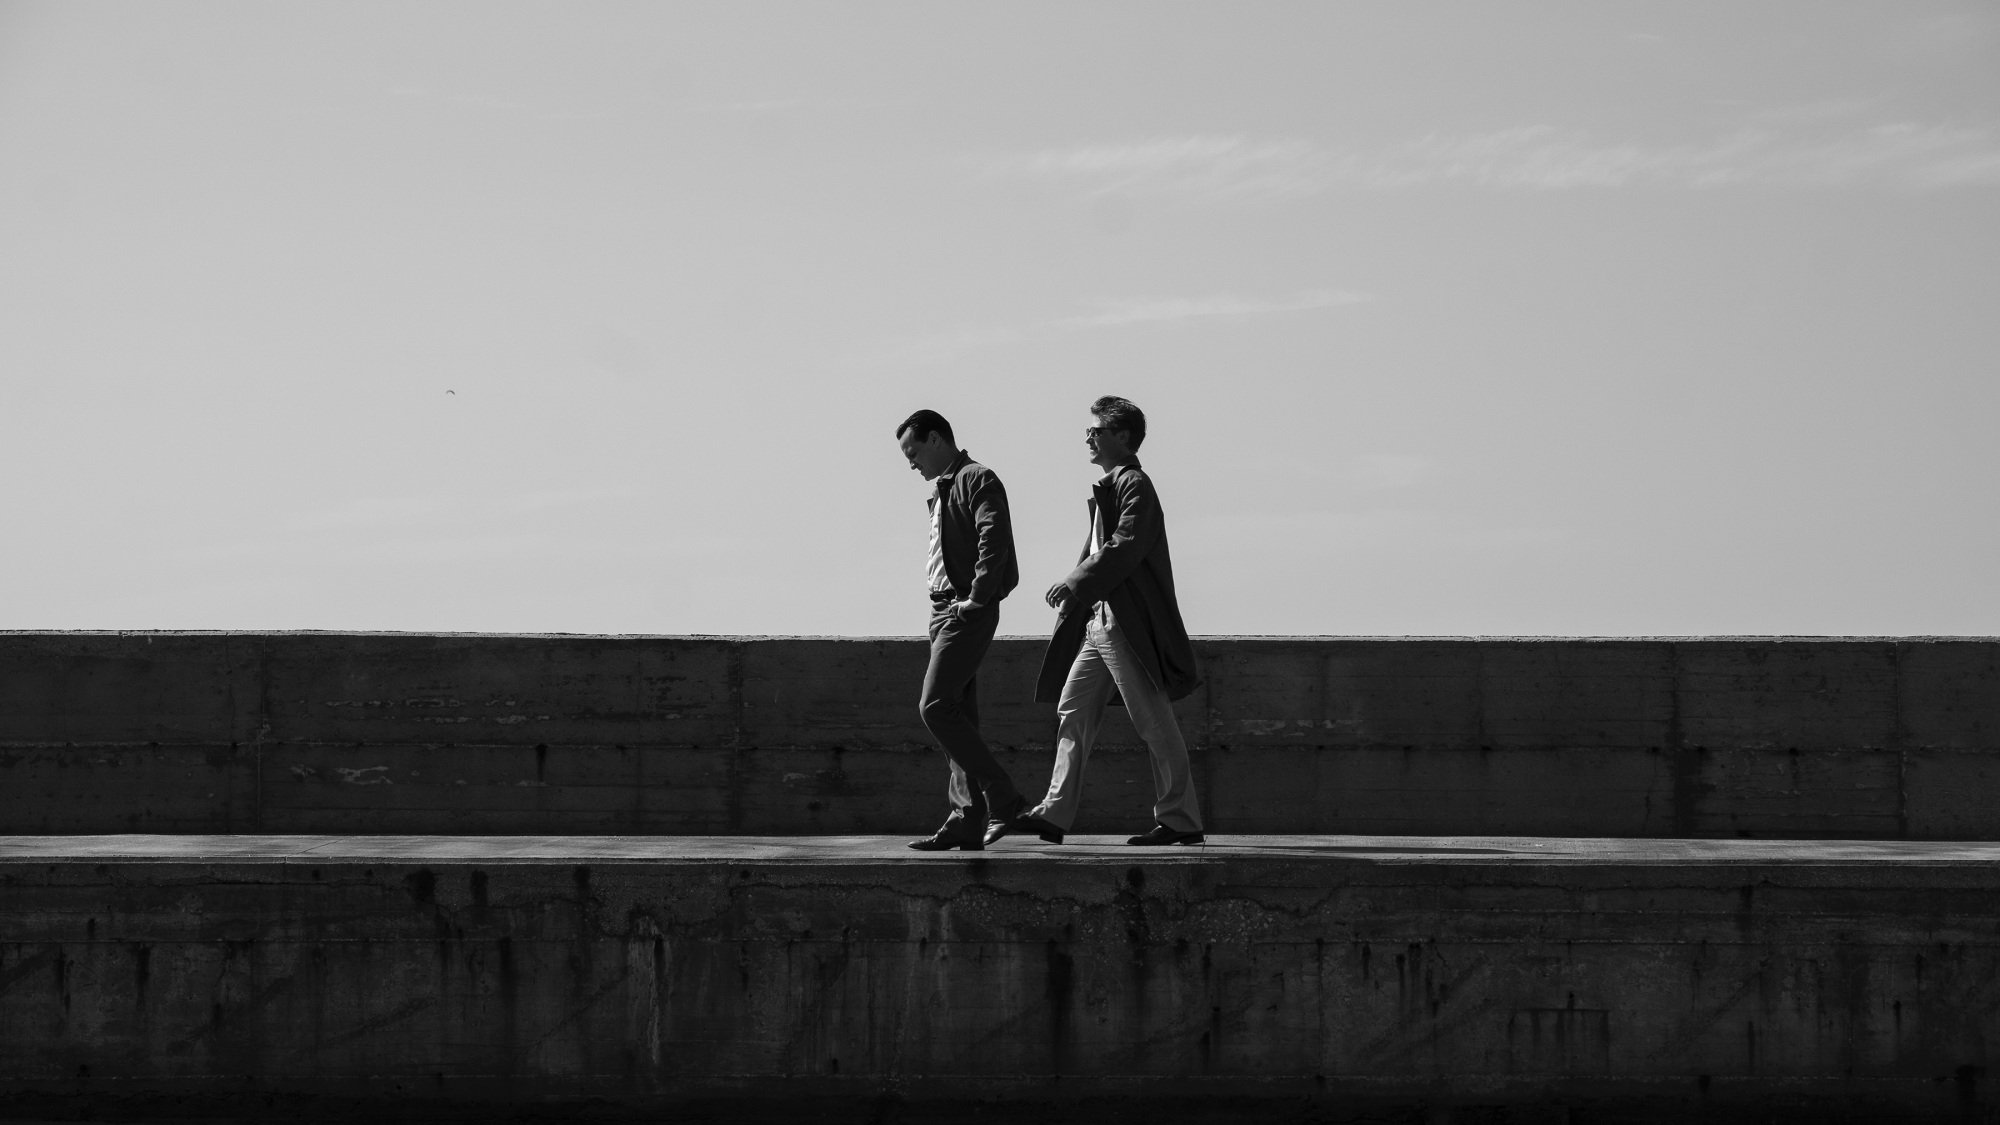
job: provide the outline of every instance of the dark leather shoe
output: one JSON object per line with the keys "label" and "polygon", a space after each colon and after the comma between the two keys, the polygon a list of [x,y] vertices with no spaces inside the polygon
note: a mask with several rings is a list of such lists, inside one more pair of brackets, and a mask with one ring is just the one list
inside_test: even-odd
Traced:
{"label": "dark leather shoe", "polygon": [[1010,825],[1013,830],[1025,833],[1030,832],[1034,833],[1043,841],[1054,844],[1063,844],[1065,831],[1042,817],[1024,816],[1015,819]]}
{"label": "dark leather shoe", "polygon": [[1132,837],[1127,840],[1127,845],[1146,846],[1158,846],[1178,844],[1198,844],[1206,842],[1202,832],[1180,832],[1157,823],[1152,829],[1142,835]]}
{"label": "dark leather shoe", "polygon": [[980,851],[984,849],[984,841],[978,836],[965,836],[949,835],[941,832],[922,839],[909,841],[907,845],[910,849],[922,851],[948,851],[955,848],[967,851]]}
{"label": "dark leather shoe", "polygon": [[1020,816],[1005,822],[996,821],[989,823],[985,836],[985,843],[990,845],[1012,832],[1033,833],[1047,843],[1062,844],[1065,832],[1043,818],[1030,816]]}
{"label": "dark leather shoe", "polygon": [[1007,835],[1013,823],[1029,806],[1025,796],[1018,795],[1003,809],[997,809],[992,812],[984,830],[983,837],[984,843],[990,845]]}

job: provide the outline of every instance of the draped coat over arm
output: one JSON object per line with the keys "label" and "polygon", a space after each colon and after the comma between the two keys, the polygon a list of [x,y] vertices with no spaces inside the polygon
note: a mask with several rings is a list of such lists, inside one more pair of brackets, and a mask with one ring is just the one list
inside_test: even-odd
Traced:
{"label": "draped coat over arm", "polygon": [[1082,641],[1089,618],[1097,602],[1104,601],[1156,684],[1177,700],[1190,694],[1201,682],[1200,669],[1177,604],[1163,515],[1154,486],[1136,459],[1117,466],[1094,484],[1089,505],[1093,521],[1102,521],[1103,545],[1093,554],[1088,536],[1078,566],[1063,580],[1072,595],[1064,604],[1037,680],[1036,701],[1057,702]]}

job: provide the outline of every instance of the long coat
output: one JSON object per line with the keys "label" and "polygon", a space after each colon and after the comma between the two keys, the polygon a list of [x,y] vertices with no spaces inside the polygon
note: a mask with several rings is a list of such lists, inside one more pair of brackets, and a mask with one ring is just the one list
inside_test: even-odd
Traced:
{"label": "long coat", "polygon": [[1107,602],[1117,622],[1155,682],[1177,701],[1201,684],[1200,669],[1177,604],[1163,514],[1153,484],[1136,459],[1115,467],[1093,486],[1090,508],[1094,528],[1099,518],[1105,531],[1102,546],[1092,554],[1088,537],[1077,567],[1063,580],[1072,596],[1065,602],[1039,674],[1035,698],[1039,702],[1056,702],[1083,641],[1088,621],[1097,602]]}

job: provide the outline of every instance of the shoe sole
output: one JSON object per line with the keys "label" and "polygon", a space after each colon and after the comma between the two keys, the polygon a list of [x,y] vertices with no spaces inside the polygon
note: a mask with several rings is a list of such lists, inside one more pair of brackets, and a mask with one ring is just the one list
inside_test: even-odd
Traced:
{"label": "shoe sole", "polygon": [[[1064,835],[1056,833],[1037,833],[1038,838],[1047,843],[1059,845],[1064,842]],[[1008,836],[1008,831],[989,836],[984,843],[989,846]]]}

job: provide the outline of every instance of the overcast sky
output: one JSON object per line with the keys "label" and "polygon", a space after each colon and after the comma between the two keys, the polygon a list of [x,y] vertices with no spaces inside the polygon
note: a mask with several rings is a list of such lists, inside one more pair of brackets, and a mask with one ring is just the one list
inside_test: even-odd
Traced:
{"label": "overcast sky", "polygon": [[914,408],[940,409],[1011,491],[1023,579],[1001,632],[1044,633],[1054,618],[1035,595],[1069,570],[1085,532],[1087,403],[1105,392],[1137,400],[1152,420],[1142,457],[1162,493],[1187,625],[1197,634],[2000,634],[2000,7],[1990,3],[1580,3],[846,4],[0,2],[0,469],[6,477],[0,628],[264,628],[901,635],[923,630],[924,483],[899,458],[891,431]]}

